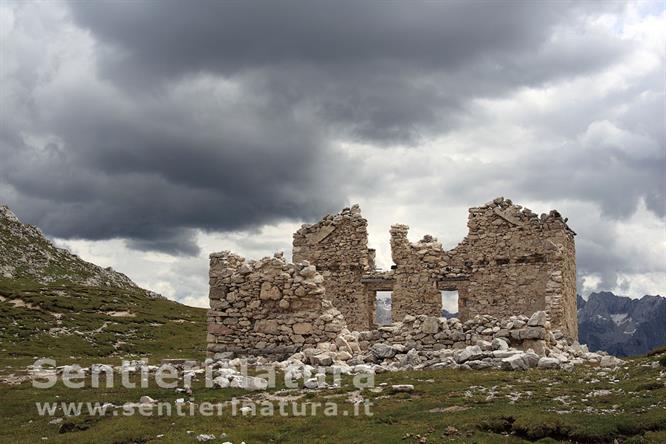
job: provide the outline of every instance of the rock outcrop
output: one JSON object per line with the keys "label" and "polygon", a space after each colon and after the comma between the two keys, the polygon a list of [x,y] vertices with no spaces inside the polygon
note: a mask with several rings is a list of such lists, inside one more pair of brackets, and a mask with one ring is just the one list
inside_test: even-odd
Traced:
{"label": "rock outcrop", "polygon": [[6,206],[0,204],[0,279],[17,280],[35,282],[41,284],[74,284],[95,287],[109,287],[139,289],[127,276],[108,268],[104,268],[83,260],[65,249],[57,248],[51,241],[46,238],[39,228],[31,225],[23,224],[15,214]]}

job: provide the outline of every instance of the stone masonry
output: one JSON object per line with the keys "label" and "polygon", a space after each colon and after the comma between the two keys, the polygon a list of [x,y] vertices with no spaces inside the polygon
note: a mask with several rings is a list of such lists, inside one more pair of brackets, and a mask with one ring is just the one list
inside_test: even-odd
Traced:
{"label": "stone masonry", "polygon": [[287,263],[279,253],[272,258],[246,262],[244,258],[229,252],[223,252],[210,255],[210,299],[211,309],[208,313],[208,354],[227,353],[246,355],[280,356],[292,353],[304,347],[334,340],[345,326],[344,317],[324,297],[323,277],[307,261],[296,265]]}
{"label": "stone masonry", "polygon": [[368,248],[367,220],[362,217],[359,206],[355,205],[350,208],[346,208],[339,214],[326,216],[315,225],[303,225],[293,236],[293,261],[297,263],[306,260],[317,268],[324,278],[327,298],[342,312],[350,328],[359,330],[370,328],[373,317],[373,300],[368,299],[368,294],[362,281],[363,275],[374,269],[374,252]]}
{"label": "stone masonry", "polygon": [[574,233],[556,210],[540,216],[502,197],[469,210],[468,235],[458,246],[447,252],[433,236],[427,235],[415,244],[408,240],[408,226],[395,224],[390,230],[393,265],[391,272],[375,270],[373,249],[368,249],[367,222],[356,205],[335,215],[328,215],[314,225],[303,225],[293,236],[293,263],[287,263],[278,252],[275,257],[249,262],[229,252],[211,254],[208,352],[212,354],[227,352],[248,355],[284,355],[325,343],[333,343],[352,330],[365,332],[365,337],[386,336],[385,326],[377,329],[373,322],[376,291],[392,291],[392,319],[406,323],[415,316],[435,328],[435,320],[441,316],[441,290],[457,290],[459,295],[458,316],[462,322],[488,315],[501,320],[542,311],[552,329],[573,340],[577,340],[576,286]]}
{"label": "stone masonry", "polygon": [[575,254],[574,233],[556,210],[540,216],[501,197],[482,206],[470,209],[468,222],[469,234],[460,244],[450,251],[445,251],[437,240],[429,236],[413,245],[407,239],[408,226],[396,225],[391,228],[391,243],[393,260],[397,265],[394,271],[393,312],[396,320],[408,314],[423,314],[438,316],[441,309],[440,290],[457,290],[459,294],[459,319],[466,320],[476,315],[488,314],[501,318],[519,314],[528,315],[537,311],[545,311],[554,328],[561,330],[571,338],[577,339]]}

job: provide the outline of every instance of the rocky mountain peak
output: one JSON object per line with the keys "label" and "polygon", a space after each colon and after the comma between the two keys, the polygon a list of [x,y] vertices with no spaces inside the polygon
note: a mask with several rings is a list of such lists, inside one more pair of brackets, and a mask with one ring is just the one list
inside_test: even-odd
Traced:
{"label": "rocky mountain peak", "polygon": [[639,355],[648,352],[653,348],[666,343],[666,297],[646,295],[639,299],[617,296],[610,292],[591,293],[587,301],[579,296],[578,301],[579,341],[588,345],[591,350],[604,350],[619,356]]}
{"label": "rocky mountain peak", "polygon": [[138,288],[128,277],[109,268],[103,268],[83,260],[65,249],[56,247],[38,228],[21,222],[8,206],[0,204],[0,279],[8,279],[41,284],[74,284],[90,286],[126,288]]}
{"label": "rocky mountain peak", "polygon": [[20,221],[16,215],[12,212],[8,206],[4,205],[0,205],[0,219],[7,220],[7,221],[20,223]]}

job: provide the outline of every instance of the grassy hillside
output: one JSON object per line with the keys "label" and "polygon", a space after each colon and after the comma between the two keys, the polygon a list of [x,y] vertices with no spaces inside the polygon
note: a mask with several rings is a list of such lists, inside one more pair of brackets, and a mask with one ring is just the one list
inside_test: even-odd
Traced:
{"label": "grassy hillside", "polygon": [[[192,401],[195,405],[205,402],[224,402],[236,397],[255,400],[268,400],[275,404],[282,399],[310,403],[337,402],[338,412],[353,411],[351,401],[360,397],[372,401],[371,416],[323,415],[321,409],[313,416],[233,416],[228,409],[222,416],[127,416],[119,415],[67,417],[59,409],[53,417],[38,417],[33,403],[40,401],[108,402],[119,405],[125,402],[136,402],[141,395],[148,395],[160,401],[173,403],[183,396],[172,389],[160,389],[153,385],[144,389],[127,390],[122,387],[78,390],[68,389],[61,384],[49,390],[33,389],[28,381],[13,387],[0,385],[0,411],[5,425],[0,430],[0,442],[31,443],[47,438],[49,443],[75,444],[80,443],[118,444],[141,443],[195,443],[198,434],[214,434],[216,439],[210,442],[282,443],[554,443],[559,442],[592,443],[666,443],[666,391],[658,362],[659,356],[630,361],[625,367],[612,371],[601,371],[597,368],[581,367],[572,372],[533,370],[522,372],[437,370],[417,372],[400,372],[376,375],[376,388],[356,392],[348,379],[343,379],[343,388],[312,391],[278,387],[267,392],[244,392],[239,389],[206,389],[201,382],[195,383]],[[391,393],[390,384],[414,384],[413,393]]]}
{"label": "grassy hillside", "polygon": [[160,298],[154,299],[140,289],[126,289],[64,285],[41,286],[24,284],[20,285],[8,280],[0,280],[0,348],[3,362],[8,365],[29,362],[35,357],[46,356],[56,358],[82,358],[87,361],[107,357],[134,355],[164,357],[176,355],[202,359],[205,353],[205,310],[186,306]]}
{"label": "grassy hillside", "polygon": [[85,261],[64,249],[58,248],[35,227],[23,223],[5,206],[0,206],[0,362],[3,367],[21,365],[40,357],[92,360],[104,357],[135,356],[148,356],[163,357],[175,355],[202,358],[205,352],[205,310],[182,305],[140,288],[125,275]]}

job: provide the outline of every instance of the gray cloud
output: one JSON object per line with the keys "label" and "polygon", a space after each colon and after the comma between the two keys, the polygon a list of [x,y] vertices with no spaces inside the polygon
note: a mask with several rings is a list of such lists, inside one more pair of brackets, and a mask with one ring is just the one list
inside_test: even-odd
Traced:
{"label": "gray cloud", "polygon": [[389,143],[418,141],[421,137],[455,125],[467,101],[473,98],[502,95],[512,88],[535,85],[603,68],[629,49],[621,41],[603,35],[577,36],[576,25],[586,17],[622,7],[617,3],[593,4],[538,2],[495,3],[445,2],[309,2],[297,1],[263,4],[210,1],[203,8],[177,2],[158,3],[76,2],[71,4],[76,22],[92,31],[104,45],[99,63],[102,74],[127,88],[145,89],[198,72],[216,73],[226,77],[240,77],[274,104],[314,112],[326,127],[349,136]]}
{"label": "gray cloud", "polygon": [[[417,202],[471,206],[501,194],[519,201],[576,201],[599,207],[611,221],[627,219],[643,201],[651,212],[664,218],[665,163],[664,64],[662,53],[659,68],[616,75],[615,85],[598,94],[583,89],[576,95],[543,99],[549,106],[483,107],[486,101],[521,103],[518,94],[530,90],[540,94],[599,75],[625,63],[645,44],[593,23],[602,16],[620,18],[627,6],[619,2],[272,2],[266,3],[209,1],[192,4],[168,0],[163,2],[74,2],[62,4],[14,6],[16,21],[3,49],[10,66],[1,82],[4,90],[0,135],[0,190],[19,215],[57,237],[91,239],[123,238],[132,249],[198,255],[196,230],[231,232],[286,220],[315,219],[346,204],[350,195],[394,197],[396,206]],[[585,221],[579,251],[581,272],[603,274],[605,284],[617,279],[617,269],[653,270],[652,265],[629,266],[617,248],[604,255],[612,235],[593,232],[594,221]],[[358,143],[383,151],[372,160],[338,145]],[[509,146],[513,133],[530,134]],[[437,151],[422,148],[444,139]],[[391,150],[405,146],[417,155]],[[455,138],[464,148],[445,145]],[[405,161],[390,158],[399,153]]]}

